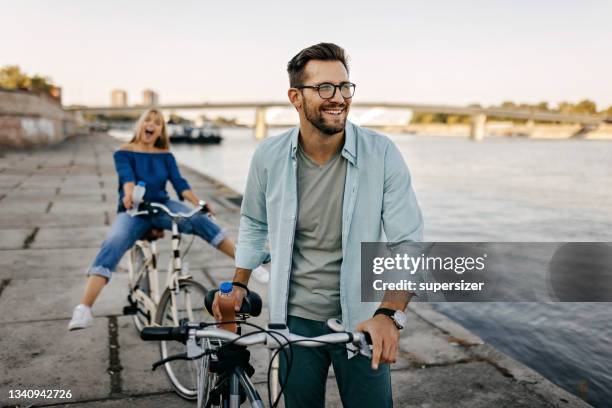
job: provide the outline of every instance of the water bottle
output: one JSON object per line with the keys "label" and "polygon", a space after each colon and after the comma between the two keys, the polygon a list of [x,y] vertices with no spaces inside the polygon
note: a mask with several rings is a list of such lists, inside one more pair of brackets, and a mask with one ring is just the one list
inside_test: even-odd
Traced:
{"label": "water bottle", "polygon": [[[220,311],[222,316],[222,321],[234,321],[236,318],[235,313],[235,309],[234,298],[230,295],[232,294],[233,286],[231,282],[223,282],[220,286],[218,302]],[[219,328],[235,333],[237,328],[236,323],[224,323],[219,325]]]}
{"label": "water bottle", "polygon": [[135,187],[134,188],[132,194],[132,209],[128,212],[133,213],[134,213],[138,211],[139,206],[141,203],[144,197],[146,189],[146,183],[143,181],[139,181]]}

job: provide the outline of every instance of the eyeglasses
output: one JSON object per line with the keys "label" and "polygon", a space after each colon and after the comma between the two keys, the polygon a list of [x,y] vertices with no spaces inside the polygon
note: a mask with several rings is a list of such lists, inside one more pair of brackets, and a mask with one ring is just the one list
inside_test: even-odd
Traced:
{"label": "eyeglasses", "polygon": [[334,97],[336,92],[336,88],[339,88],[341,96],[345,99],[350,99],[354,94],[356,86],[354,83],[348,82],[344,82],[338,85],[335,85],[331,83],[324,83],[317,85],[301,85],[294,87],[297,89],[302,89],[306,88],[317,89],[319,96],[323,99],[330,99]]}

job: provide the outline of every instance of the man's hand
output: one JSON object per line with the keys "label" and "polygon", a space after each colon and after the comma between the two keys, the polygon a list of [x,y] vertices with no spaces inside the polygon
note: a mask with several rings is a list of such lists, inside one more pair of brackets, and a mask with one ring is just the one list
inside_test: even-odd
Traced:
{"label": "man's hand", "polygon": [[372,340],[373,349],[372,352],[372,368],[376,370],[380,363],[395,363],[399,346],[400,333],[391,318],[387,316],[379,314],[357,325],[355,330],[368,332]]}
{"label": "man's hand", "polygon": [[[233,286],[231,296],[234,300],[235,310],[237,313],[240,309],[243,301],[247,293],[246,290],[242,288],[237,286]],[[218,300],[221,293],[217,292],[213,301],[212,310],[213,308],[213,315],[216,321],[219,322],[223,320],[219,306]]]}

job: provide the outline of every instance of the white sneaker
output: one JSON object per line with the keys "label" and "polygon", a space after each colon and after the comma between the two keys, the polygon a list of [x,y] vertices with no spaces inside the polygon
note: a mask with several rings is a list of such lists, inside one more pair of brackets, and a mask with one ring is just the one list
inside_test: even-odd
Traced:
{"label": "white sneaker", "polygon": [[72,318],[68,326],[69,330],[74,330],[87,328],[91,325],[93,318],[90,308],[82,304],[75,307],[73,313]]}
{"label": "white sneaker", "polygon": [[260,266],[256,268],[252,271],[255,278],[258,282],[262,283],[266,283],[269,281],[270,277],[270,273],[266,268],[261,265]]}

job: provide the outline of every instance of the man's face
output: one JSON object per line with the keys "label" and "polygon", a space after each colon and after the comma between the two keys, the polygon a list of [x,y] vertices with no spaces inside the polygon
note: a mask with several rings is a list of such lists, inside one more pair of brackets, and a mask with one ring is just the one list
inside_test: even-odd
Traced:
{"label": "man's face", "polygon": [[[351,99],[344,99],[341,94],[339,88],[336,88],[334,96],[329,99],[324,99],[320,97],[317,89],[306,88],[301,90],[303,97],[302,109],[305,117],[310,123],[325,135],[334,135],[344,130],[351,102]],[[304,80],[302,85],[319,85],[323,83],[329,83],[336,85],[349,81],[348,73],[343,64],[339,61],[329,61],[311,60],[306,65],[304,71]]]}

